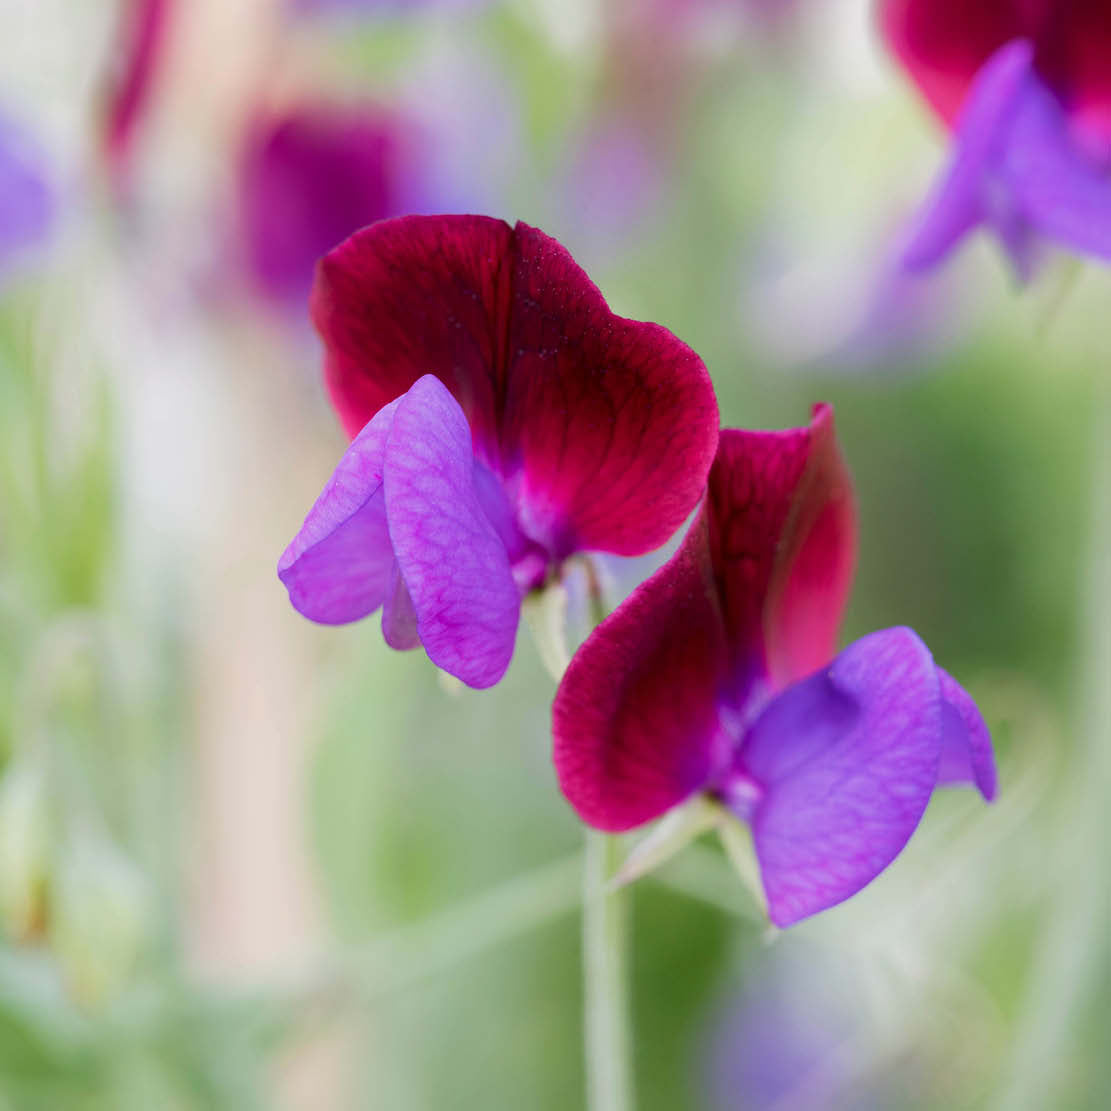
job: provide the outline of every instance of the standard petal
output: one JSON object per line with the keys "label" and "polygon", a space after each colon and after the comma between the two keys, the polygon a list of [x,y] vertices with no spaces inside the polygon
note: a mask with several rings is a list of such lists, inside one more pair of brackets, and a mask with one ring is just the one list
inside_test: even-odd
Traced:
{"label": "standard petal", "polygon": [[845,900],[875,878],[899,853],[919,823],[936,782],[943,734],[938,673],[924,644],[911,630],[897,628],[871,634],[846,648],[828,668],[788,688],[767,707],[749,731],[740,751],[738,771],[755,786],[756,802],[750,818],[772,922],[783,927]]}
{"label": "standard petal", "polygon": [[571,661],[553,705],[554,763],[562,791],[585,823],[610,832],[629,829],[655,818],[708,784],[728,758],[730,743],[721,728],[719,706],[728,677],[728,654],[709,553],[706,515],[701,513],[676,555],[596,628]]}
{"label": "standard petal", "polygon": [[393,549],[416,616],[416,629],[427,653],[436,664],[474,688],[489,687],[502,677],[512,656],[520,611],[520,594],[514,580],[505,546],[484,512],[475,488],[475,466],[470,429],[462,409],[438,378],[426,374],[401,399],[389,434],[384,463],[385,503]]}
{"label": "standard petal", "polygon": [[507,469],[521,468],[520,513],[526,531],[560,558],[576,550],[599,550],[627,556],[642,554],[662,545],[688,517],[700,498],[718,441],[718,412],[711,381],[699,356],[660,325],[630,321],[612,313],[598,289],[560,244],[532,227],[517,224],[509,322],[507,390],[502,442]]}
{"label": "standard petal", "polygon": [[278,565],[279,578],[287,587],[292,605],[307,618],[324,624],[339,624],[361,619],[382,605],[391,591],[391,574],[394,558],[387,528],[382,483],[382,467],[385,444],[397,410],[396,403],[383,408],[350,445]]}
{"label": "standard petal", "polygon": [[975,702],[953,677],[938,667],[941,694],[943,699],[943,738],[938,777],[939,784],[974,784],[987,802],[994,800],[997,792],[997,778],[990,733]]}
{"label": "standard petal", "polygon": [[381,407],[408,390],[422,375],[434,373],[459,401],[479,443],[496,444],[498,414],[503,396],[512,231],[504,221],[478,216],[409,216],[380,222],[358,232],[320,260],[311,300],[312,317],[326,347],[326,378],[335,405],[346,430],[352,435]]}
{"label": "standard petal", "polygon": [[831,408],[817,405],[809,427],[770,432],[724,430],[708,485],[707,507],[711,551],[734,660],[734,674],[740,683],[769,677],[774,685],[782,686],[828,661],[834,653],[838,626],[849,591],[855,561],[856,519],[851,480],[837,445]]}

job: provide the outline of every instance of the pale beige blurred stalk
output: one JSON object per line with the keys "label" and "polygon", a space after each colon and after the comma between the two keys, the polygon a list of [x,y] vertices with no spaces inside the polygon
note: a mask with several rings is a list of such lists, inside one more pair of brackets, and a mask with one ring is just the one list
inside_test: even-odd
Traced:
{"label": "pale beige blurred stalk", "polygon": [[[199,307],[190,326],[205,336],[173,371],[162,357],[173,338],[156,334],[149,354],[162,364],[141,387],[148,396],[140,419],[166,422],[141,433],[151,455],[162,445],[182,444],[185,471],[167,479],[182,495],[179,508],[187,521],[168,521],[168,530],[186,549],[176,554],[187,575],[186,682],[191,695],[189,809],[184,833],[188,850],[189,910],[183,929],[196,976],[228,987],[261,985],[309,962],[329,944],[313,882],[306,827],[308,772],[319,683],[313,677],[319,643],[312,628],[292,614],[275,572],[276,560],[332,466],[341,438],[318,410],[318,373],[313,348],[247,325],[240,328],[203,316]],[[158,224],[166,266],[192,255],[191,232],[210,206],[231,195],[238,136],[255,98],[295,67],[279,37],[279,0],[184,0],[176,5],[164,71],[151,105],[144,162],[149,194],[167,210]],[[273,1103],[284,1111],[326,1111],[352,1106],[353,1032],[334,1022],[315,1043],[295,1046],[278,1064]],[[152,465],[174,466],[165,457]]]}

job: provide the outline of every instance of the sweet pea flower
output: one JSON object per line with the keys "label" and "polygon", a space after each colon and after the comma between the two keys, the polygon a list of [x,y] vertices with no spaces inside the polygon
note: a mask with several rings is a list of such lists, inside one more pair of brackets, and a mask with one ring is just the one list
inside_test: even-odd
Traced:
{"label": "sweet pea flower", "polygon": [[1044,239],[1084,254],[1111,261],[1111,20],[1111,9],[1101,0],[994,0],[989,4],[971,4],[958,0],[883,0],[880,11],[883,35],[931,105],[955,134],[950,162],[925,204],[905,246],[904,263],[909,270],[925,270],[941,261],[971,230],[984,225],[997,235],[1021,281],[1032,275],[1038,242]]}
{"label": "sweet pea flower", "polygon": [[357,233],[321,261],[312,297],[312,316],[326,347],[326,380],[341,421],[354,440],[278,566],[296,610],[326,625],[355,621],[382,607],[383,636],[395,648],[423,647],[434,663],[473,687],[490,687],[505,673],[513,651],[523,595],[544,585],[571,555],[587,550],[635,556],[662,545],[698,503],[717,443],[717,409],[709,376],[697,355],[662,326],[619,318],[562,246],[536,229],[479,216],[410,216],[378,223]]}
{"label": "sweet pea flower", "polygon": [[553,705],[554,761],[563,792],[585,822],[601,830],[625,832],[706,793],[735,818],[749,822],[771,922],[784,927],[843,901],[869,883],[897,856],[919,822],[936,784],[974,782],[987,800],[996,792],[989,734],[970,696],[934,662],[923,642],[908,628],[894,628],[867,635],[833,658],[837,626],[849,589],[855,552],[855,513],[851,484],[836,442],[831,409],[819,405],[809,427],[777,432],[723,431],[703,506],[677,553],[594,631],[571,662]]}

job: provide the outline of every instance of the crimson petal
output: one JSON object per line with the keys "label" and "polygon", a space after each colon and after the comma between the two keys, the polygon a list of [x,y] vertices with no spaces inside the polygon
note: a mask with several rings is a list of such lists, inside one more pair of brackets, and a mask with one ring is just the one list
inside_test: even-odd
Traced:
{"label": "crimson petal", "polygon": [[570,663],[553,705],[554,763],[562,790],[585,823],[610,832],[629,829],[655,818],[708,784],[729,756],[729,741],[720,728],[718,703],[729,672],[726,639],[710,560],[706,516],[701,514],[674,557],[642,585],[593,632]]}
{"label": "crimson petal", "polygon": [[778,688],[826,663],[834,653],[838,626],[849,592],[855,561],[856,517],[851,480],[837,445],[831,407],[817,405],[809,427],[770,432],[724,430],[708,484],[707,507],[711,552],[739,683],[767,677]]}

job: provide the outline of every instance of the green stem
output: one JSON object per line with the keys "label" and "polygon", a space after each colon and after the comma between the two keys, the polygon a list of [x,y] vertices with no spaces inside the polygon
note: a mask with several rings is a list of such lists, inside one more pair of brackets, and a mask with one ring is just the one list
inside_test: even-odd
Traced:
{"label": "green stem", "polygon": [[584,1030],[588,1111],[631,1111],[633,1104],[633,1087],[631,1071],[626,957],[627,943],[627,892],[623,889],[609,891],[609,882],[620,861],[620,846],[618,838],[588,830],[585,859],[583,909]]}
{"label": "green stem", "polygon": [[1111,788],[1111,506],[1111,381],[1101,368],[1096,384],[1090,530],[1086,589],[1081,594],[1080,735],[1069,784],[1068,822],[1062,823],[1047,859],[1055,861],[1049,901],[1051,916],[1044,934],[1008,1073],[1009,1081],[997,1106],[1008,1111],[1024,1111],[1059,1105],[1061,1077],[1092,991],[1098,984],[1111,908],[1109,903],[1106,812]]}

